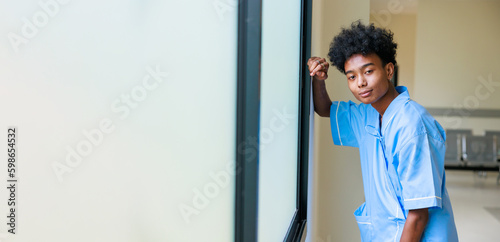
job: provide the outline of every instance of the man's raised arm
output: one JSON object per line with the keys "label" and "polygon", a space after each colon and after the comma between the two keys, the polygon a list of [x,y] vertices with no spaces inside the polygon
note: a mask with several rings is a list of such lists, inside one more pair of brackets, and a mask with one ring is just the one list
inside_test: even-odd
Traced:
{"label": "man's raised arm", "polygon": [[329,65],[327,61],[323,58],[317,57],[312,57],[308,60],[307,65],[309,66],[310,76],[314,77],[312,82],[313,88],[313,93],[314,109],[319,116],[324,117],[330,117],[330,107],[332,103],[327,92],[326,88],[325,81],[328,77],[328,73],[327,75]]}

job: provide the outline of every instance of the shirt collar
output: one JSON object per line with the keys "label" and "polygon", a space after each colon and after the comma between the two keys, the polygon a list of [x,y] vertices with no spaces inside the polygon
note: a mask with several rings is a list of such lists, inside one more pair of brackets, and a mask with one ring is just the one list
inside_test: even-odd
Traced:
{"label": "shirt collar", "polygon": [[395,87],[396,90],[399,94],[390,104],[384,113],[382,121],[382,129],[380,130],[382,134],[385,134],[385,128],[386,130],[388,124],[394,117],[397,111],[405,104],[409,101],[411,100],[408,92],[406,87],[404,86],[399,86]]}

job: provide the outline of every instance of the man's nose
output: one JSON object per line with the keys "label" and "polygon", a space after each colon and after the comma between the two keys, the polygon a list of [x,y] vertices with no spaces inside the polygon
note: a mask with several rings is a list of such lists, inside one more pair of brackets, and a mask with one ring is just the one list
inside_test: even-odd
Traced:
{"label": "man's nose", "polygon": [[357,78],[357,83],[358,87],[365,87],[367,83],[366,82],[366,78],[365,80],[364,76],[360,75],[358,79]]}

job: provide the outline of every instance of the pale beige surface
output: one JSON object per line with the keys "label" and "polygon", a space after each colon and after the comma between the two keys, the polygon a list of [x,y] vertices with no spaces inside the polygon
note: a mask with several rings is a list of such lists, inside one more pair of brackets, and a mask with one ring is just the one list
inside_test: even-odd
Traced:
{"label": "pale beige surface", "polygon": [[[354,218],[352,214],[355,209],[364,202],[360,163],[357,149],[334,146],[331,136],[329,119],[315,116],[315,155],[314,159],[315,165],[313,187],[313,228],[309,237],[311,241],[318,242],[325,241],[359,241],[359,232]],[[340,30],[341,26],[348,26],[354,21],[360,19],[367,24],[369,19],[369,1],[356,0],[352,1],[331,0],[327,1],[313,1],[313,39],[312,54],[326,58],[331,40]],[[346,77],[334,68],[330,68],[327,84],[328,91],[332,100],[351,100],[352,95],[347,86]]]}
{"label": "pale beige surface", "polygon": [[[498,45],[500,38],[500,0],[481,1],[419,0],[417,23],[416,55],[414,100],[427,107],[454,107],[458,105],[476,106],[473,102],[467,103],[467,96],[476,96],[475,90],[481,85],[479,78],[487,79],[490,74],[493,80],[500,84],[500,57],[500,49]],[[492,95],[480,101],[476,108],[491,108],[496,109],[500,108],[500,87],[496,86]],[[487,91],[484,89],[479,92],[481,96],[486,95]]]}
{"label": "pale beige surface", "polygon": [[486,130],[500,130],[500,119],[484,118],[468,118],[475,109],[500,109],[500,64],[498,43],[500,39],[500,0],[467,1],[421,0],[418,8],[414,94],[413,98],[418,102],[427,107],[444,107],[452,109],[461,109],[462,115],[458,117],[446,116],[436,117],[444,128],[459,129],[471,129],[477,134],[481,135]]}
{"label": "pale beige surface", "polygon": [[478,241],[485,242],[496,242],[500,241],[500,234],[498,231],[500,227],[500,220],[493,215],[487,208],[500,208],[500,186],[496,184],[496,178],[499,172],[488,172],[485,177],[471,171],[447,171],[447,186],[454,212],[455,220],[460,242],[474,242]]}

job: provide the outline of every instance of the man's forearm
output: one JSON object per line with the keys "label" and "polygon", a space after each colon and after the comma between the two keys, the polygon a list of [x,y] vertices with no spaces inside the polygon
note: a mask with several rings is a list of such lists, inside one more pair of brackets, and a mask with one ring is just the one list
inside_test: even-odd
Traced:
{"label": "man's forearm", "polygon": [[419,242],[423,232],[428,221],[428,208],[421,209],[409,210],[407,218],[403,230],[400,242]]}
{"label": "man's forearm", "polygon": [[332,103],[330,99],[326,89],[325,80],[318,80],[315,78],[313,78],[313,93],[314,109],[318,115],[322,116],[323,117],[329,117],[330,115],[330,107]]}

